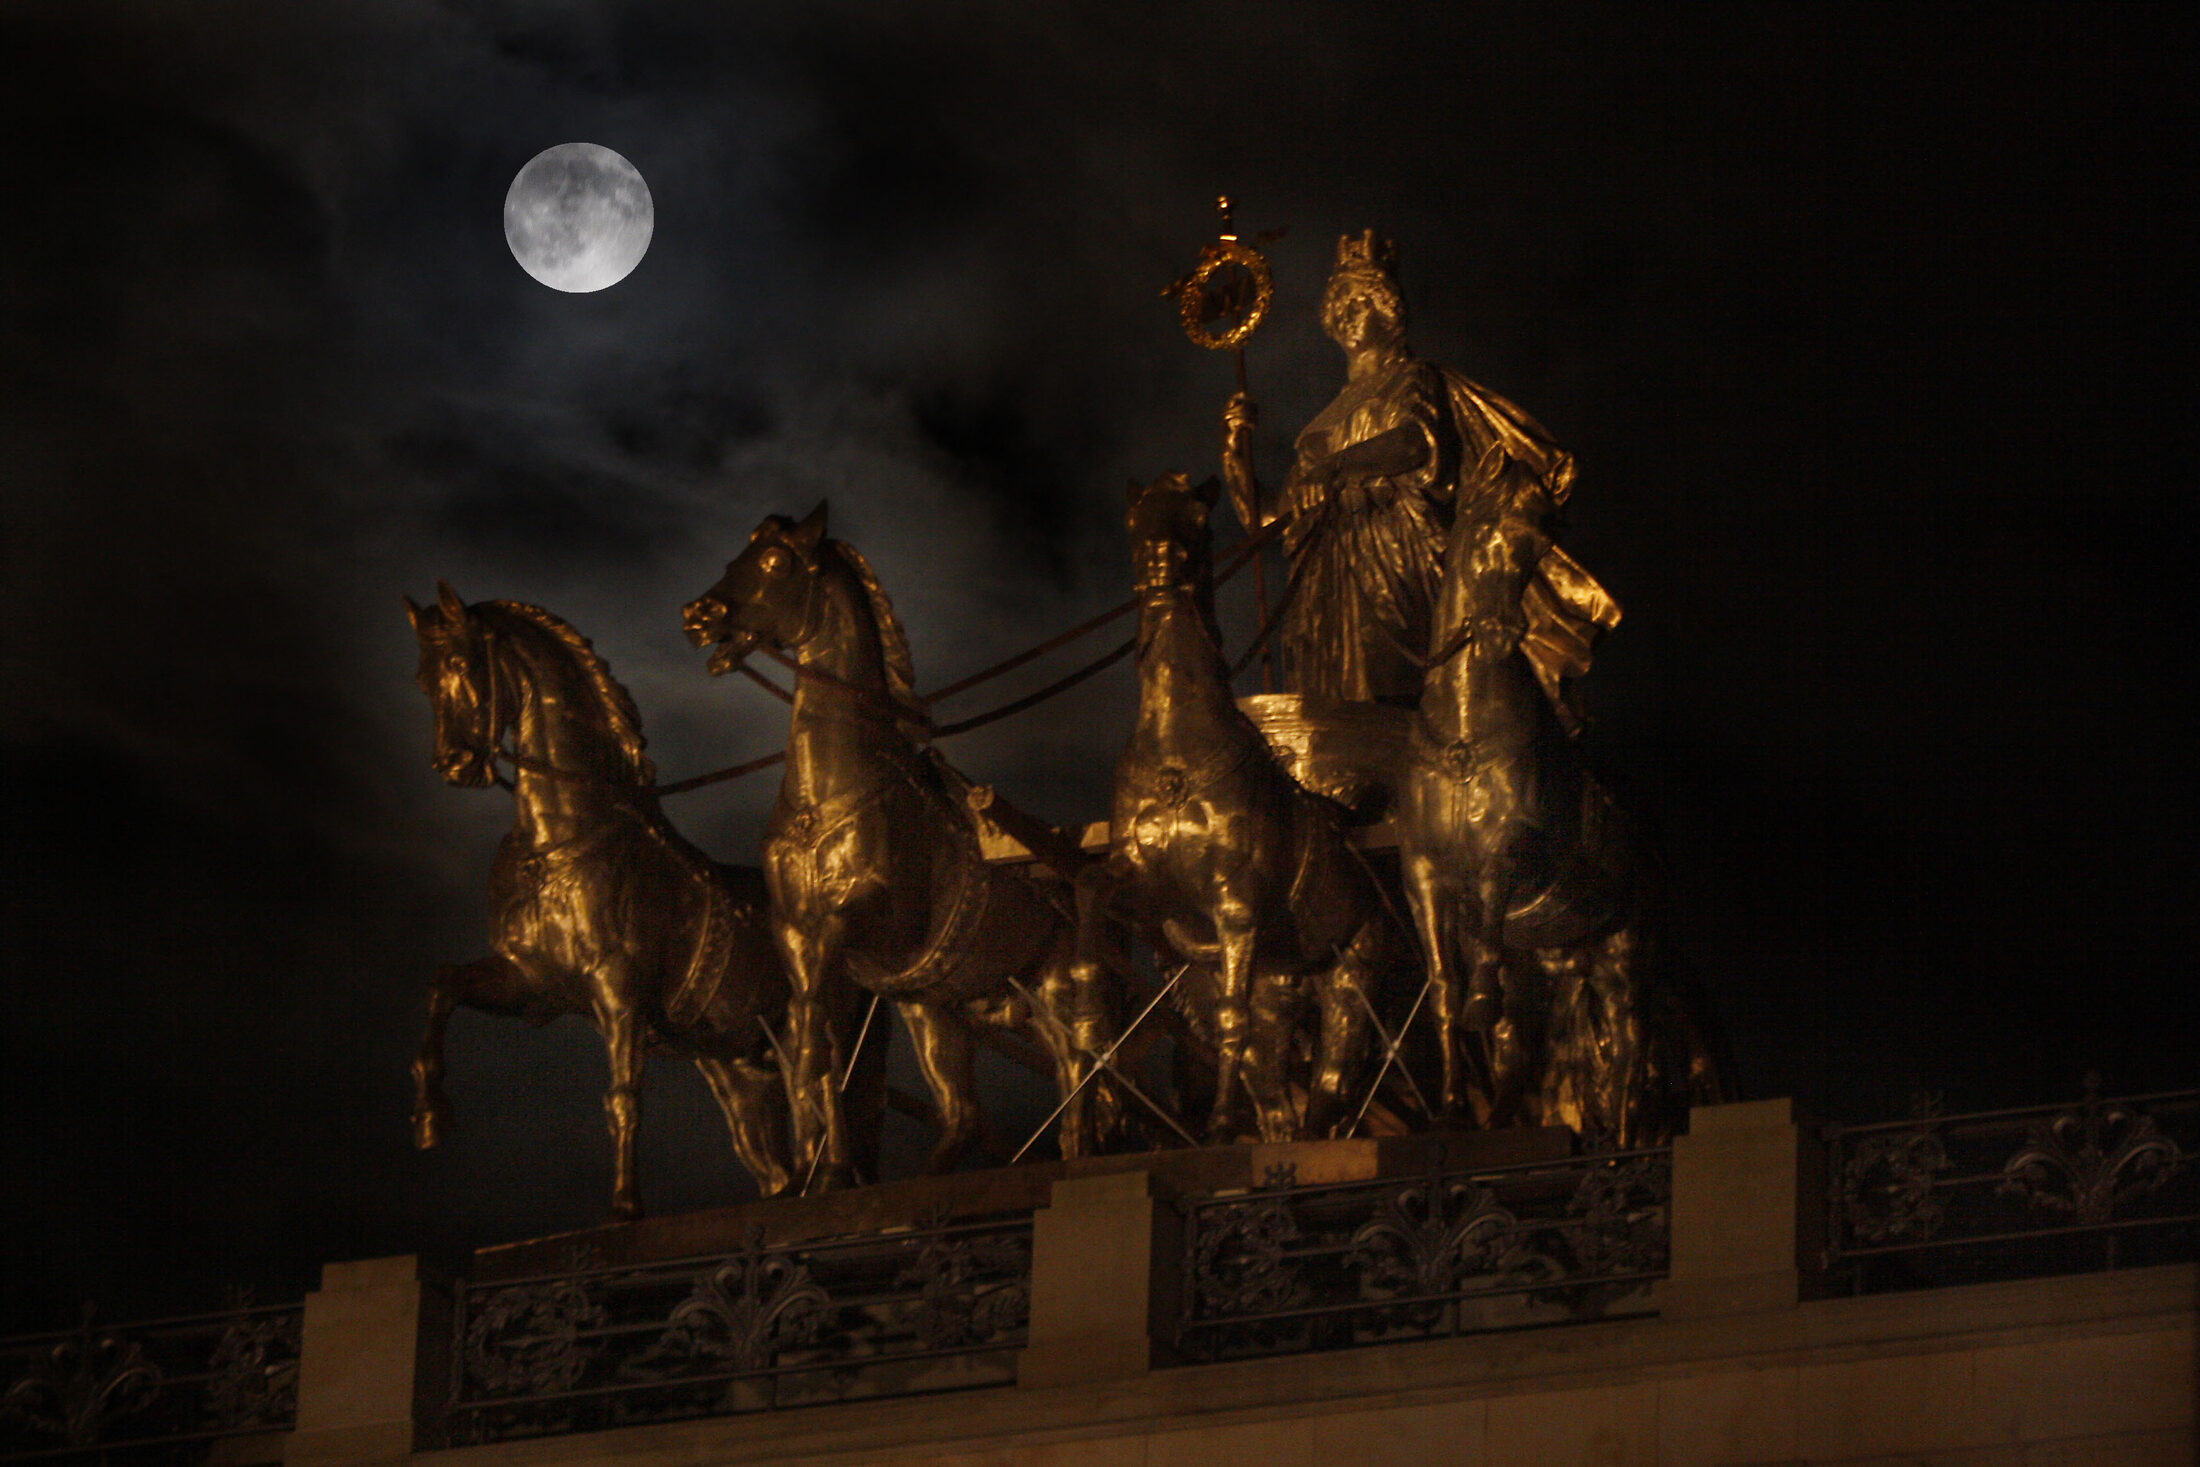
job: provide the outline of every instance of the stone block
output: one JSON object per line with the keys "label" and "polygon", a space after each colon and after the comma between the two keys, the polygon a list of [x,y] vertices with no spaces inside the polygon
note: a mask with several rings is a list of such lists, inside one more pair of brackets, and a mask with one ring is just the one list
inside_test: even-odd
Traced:
{"label": "stone block", "polygon": [[1499,1397],[1488,1401],[1485,1458],[1490,1467],[1654,1467],[1658,1462],[1658,1386],[1646,1383]]}
{"label": "stone block", "polygon": [[[1313,1438],[1307,1421],[1282,1420],[1154,1433],[1145,1441],[1144,1467],[1315,1467]],[[1139,1461],[1134,1450],[1116,1461]]]}
{"label": "stone block", "polygon": [[1142,1170],[1064,1179],[1053,1184],[1050,1205],[1034,1214],[1030,1324],[1026,1348],[1018,1358],[1018,1382],[1024,1386],[1045,1386],[1140,1377],[1167,1356],[1164,1345],[1175,1326],[1181,1267],[1182,1220],[1153,1174]]}
{"label": "stone block", "polygon": [[1450,1467],[1481,1467],[1485,1464],[1486,1402],[1476,1399],[1435,1404],[1323,1415],[1310,1421],[1313,1467],[1420,1467],[1439,1462]]}
{"label": "stone block", "polygon": [[1738,1313],[1794,1305],[1807,1296],[1823,1251],[1823,1148],[1799,1121],[1791,1101],[1783,1099],[1692,1109],[1687,1134],[1674,1138],[1670,1276],[1660,1290],[1660,1312],[1676,1318]]}
{"label": "stone block", "polygon": [[1982,1438],[1989,1441],[2043,1442],[2055,1439],[2192,1428],[2195,1420],[2196,1365],[2193,1330],[2188,1328],[2124,1333],[1985,1349],[1977,1354],[1976,1383]]}
{"label": "stone block", "polygon": [[2200,1444],[2191,1428],[2032,1444],[2024,1449],[2021,1467],[2189,1467],[2200,1459]]}
{"label": "stone block", "polygon": [[1978,1425],[1974,1352],[1957,1350],[1883,1355],[1871,1358],[1799,1367],[1797,1385],[1796,1454],[1812,1460],[1954,1451],[1986,1445]]}
{"label": "stone block", "polygon": [[1657,1411],[1660,1463],[1711,1464],[1777,1462],[1795,1457],[1798,1372],[1789,1366],[1677,1377],[1660,1381]]}
{"label": "stone block", "polygon": [[320,1290],[306,1296],[300,1365],[297,1426],[286,1443],[283,1460],[292,1467],[343,1467],[404,1461],[417,1447],[435,1444],[435,1429],[448,1385],[451,1294],[446,1284],[423,1270],[417,1258],[406,1256],[325,1265]]}

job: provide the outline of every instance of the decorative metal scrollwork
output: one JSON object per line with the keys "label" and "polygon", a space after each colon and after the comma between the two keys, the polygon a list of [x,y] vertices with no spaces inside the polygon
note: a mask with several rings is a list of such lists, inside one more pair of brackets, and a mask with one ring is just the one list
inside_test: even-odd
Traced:
{"label": "decorative metal scrollwork", "polygon": [[2183,1168],[2184,1156],[2177,1142],[2161,1132],[2154,1119],[2121,1102],[2101,1102],[2098,1075],[2088,1075],[2085,1098],[2079,1106],[2028,1126],[2026,1146],[2004,1164],[2001,1192],[2021,1197],[2027,1205],[2067,1214],[2080,1224],[2104,1224],[2113,1220],[2121,1203],[2159,1189]]}
{"label": "decorative metal scrollwork", "polygon": [[0,1400],[0,1412],[75,1449],[93,1445],[107,1436],[112,1425],[151,1408],[166,1384],[162,1370],[147,1357],[139,1343],[118,1334],[95,1330],[89,1305],[79,1330],[36,1357],[27,1373],[12,1382]]}
{"label": "decorative metal scrollwork", "polygon": [[1666,1270],[1671,1153],[1660,1150],[1471,1172],[1434,1172],[1423,1179],[1284,1186],[1188,1203],[1184,1307],[1176,1343],[1194,1357],[1212,1359],[1289,1354],[1440,1333],[1516,1328],[1605,1317],[1652,1308],[1646,1284]]}
{"label": "decorative metal scrollwork", "polygon": [[[451,1440],[471,1444],[753,1410],[860,1395],[895,1395],[1014,1379],[1014,1350],[1022,1344],[1030,1309],[1031,1223],[1028,1216],[958,1222],[936,1212],[911,1229],[768,1247],[759,1228],[750,1228],[741,1251],[709,1260],[605,1265],[596,1255],[571,1260],[589,1267],[575,1275],[468,1292],[461,1299],[461,1338],[484,1343],[470,1354],[452,1403]],[[910,1362],[953,1358],[956,1368],[911,1370]],[[476,1369],[474,1355],[492,1355],[496,1370]]]}
{"label": "decorative metal scrollwork", "polygon": [[945,1350],[998,1340],[1021,1331],[1029,1320],[1030,1247],[1027,1240],[1012,1234],[958,1239],[933,1238],[921,1245],[915,1262],[899,1276],[899,1283],[920,1289],[913,1311],[917,1339],[926,1350]]}
{"label": "decorative metal scrollwork", "polygon": [[1568,1213],[1579,1219],[1563,1230],[1575,1273],[1586,1275],[1636,1275],[1660,1272],[1668,1265],[1670,1169],[1649,1156],[1586,1171],[1568,1205]]}
{"label": "decorative metal scrollwork", "polygon": [[296,1417],[303,1316],[295,1313],[239,1317],[225,1329],[211,1357],[206,1400],[207,1417],[218,1430],[229,1431],[284,1425]]}
{"label": "decorative metal scrollwork", "polygon": [[1286,1250],[1299,1236],[1298,1226],[1286,1201],[1266,1199],[1203,1210],[1198,1217],[1192,1240],[1190,1280],[1194,1303],[1201,1314],[1238,1315],[1288,1308],[1300,1294],[1299,1284],[1285,1260]]}
{"label": "decorative metal scrollwork", "polygon": [[1950,1159],[1939,1131],[1928,1123],[1918,1128],[1868,1136],[1858,1141],[1844,1162],[1836,1184],[1837,1205],[1852,1236],[1865,1243],[1878,1244],[1902,1239],[1925,1241],[1939,1234],[1946,1212],[1936,1193],[1936,1180],[1950,1169]]}
{"label": "decorative metal scrollwork", "polygon": [[1363,1297],[1440,1296],[1456,1293],[1466,1279],[1509,1280],[1550,1268],[1549,1261],[1521,1242],[1518,1219],[1498,1202],[1495,1191],[1467,1180],[1434,1178],[1389,1193],[1377,1215],[1353,1232],[1348,1260],[1360,1269]]}
{"label": "decorative metal scrollwork", "polygon": [[743,1372],[770,1366],[784,1349],[816,1343],[832,1326],[833,1302],[801,1263],[786,1255],[765,1253],[753,1238],[751,1248],[737,1259],[717,1267],[698,1280],[688,1298],[674,1309],[655,1353],[686,1358],[710,1357]]}
{"label": "decorative metal scrollwork", "polygon": [[571,1389],[586,1372],[594,1354],[585,1333],[604,1324],[605,1314],[581,1281],[563,1279],[499,1289],[473,1312],[464,1336],[463,1357],[468,1377],[487,1394],[516,1396],[548,1394]]}
{"label": "decorative metal scrollwork", "polygon": [[2200,1190],[2190,1163],[2200,1131],[2200,1090],[2108,1099],[2100,1096],[2098,1076],[2087,1076],[2083,1098],[2074,1104],[1940,1115],[1936,1097],[1924,1097],[1915,1121],[1829,1128],[1830,1223],[1827,1266],[1845,1271],[1849,1288],[1864,1292],[2078,1271],[2187,1257],[2200,1235]]}

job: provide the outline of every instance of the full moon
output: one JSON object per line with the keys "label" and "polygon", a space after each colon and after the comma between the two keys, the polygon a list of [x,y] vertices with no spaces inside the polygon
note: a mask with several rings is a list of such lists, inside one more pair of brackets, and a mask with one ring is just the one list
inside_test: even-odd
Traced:
{"label": "full moon", "polygon": [[566,143],[540,152],[519,171],[508,190],[504,207],[505,235],[514,257],[533,278],[557,290],[576,293],[602,290],[625,278],[643,258],[654,234],[654,208],[649,190],[639,171],[622,155],[593,143]]}

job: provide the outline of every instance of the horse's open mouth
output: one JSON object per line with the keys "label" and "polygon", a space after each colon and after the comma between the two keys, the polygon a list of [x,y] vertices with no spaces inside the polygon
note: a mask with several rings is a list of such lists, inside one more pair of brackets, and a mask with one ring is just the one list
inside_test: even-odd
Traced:
{"label": "horse's open mouth", "polygon": [[705,595],[683,609],[683,629],[692,645],[700,649],[714,648],[706,664],[709,674],[718,676],[735,670],[756,645],[757,637],[728,626],[729,610],[717,597]]}

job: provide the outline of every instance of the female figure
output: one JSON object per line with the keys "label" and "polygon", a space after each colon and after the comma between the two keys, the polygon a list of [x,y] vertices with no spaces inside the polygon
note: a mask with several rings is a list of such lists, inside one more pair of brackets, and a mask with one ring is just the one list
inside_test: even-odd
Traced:
{"label": "female figure", "polygon": [[[1521,408],[1449,370],[1413,356],[1405,341],[1406,309],[1394,277],[1395,247],[1368,231],[1341,239],[1320,311],[1324,328],[1346,355],[1347,384],[1298,437],[1295,461],[1275,506],[1264,506],[1250,455],[1256,405],[1241,392],[1226,407],[1223,467],[1235,511],[1250,529],[1288,515],[1285,542],[1293,582],[1278,628],[1287,688],[1305,695],[1411,705],[1420,695],[1445,547],[1454,516],[1493,491],[1505,464],[1516,465],[1537,488],[1528,512],[1546,538],[1572,486],[1574,463]],[[1549,543],[1522,596],[1530,627],[1525,646],[1543,689],[1570,728],[1577,723],[1563,684],[1588,669],[1590,645],[1620,618],[1619,607],[1565,551]]]}

